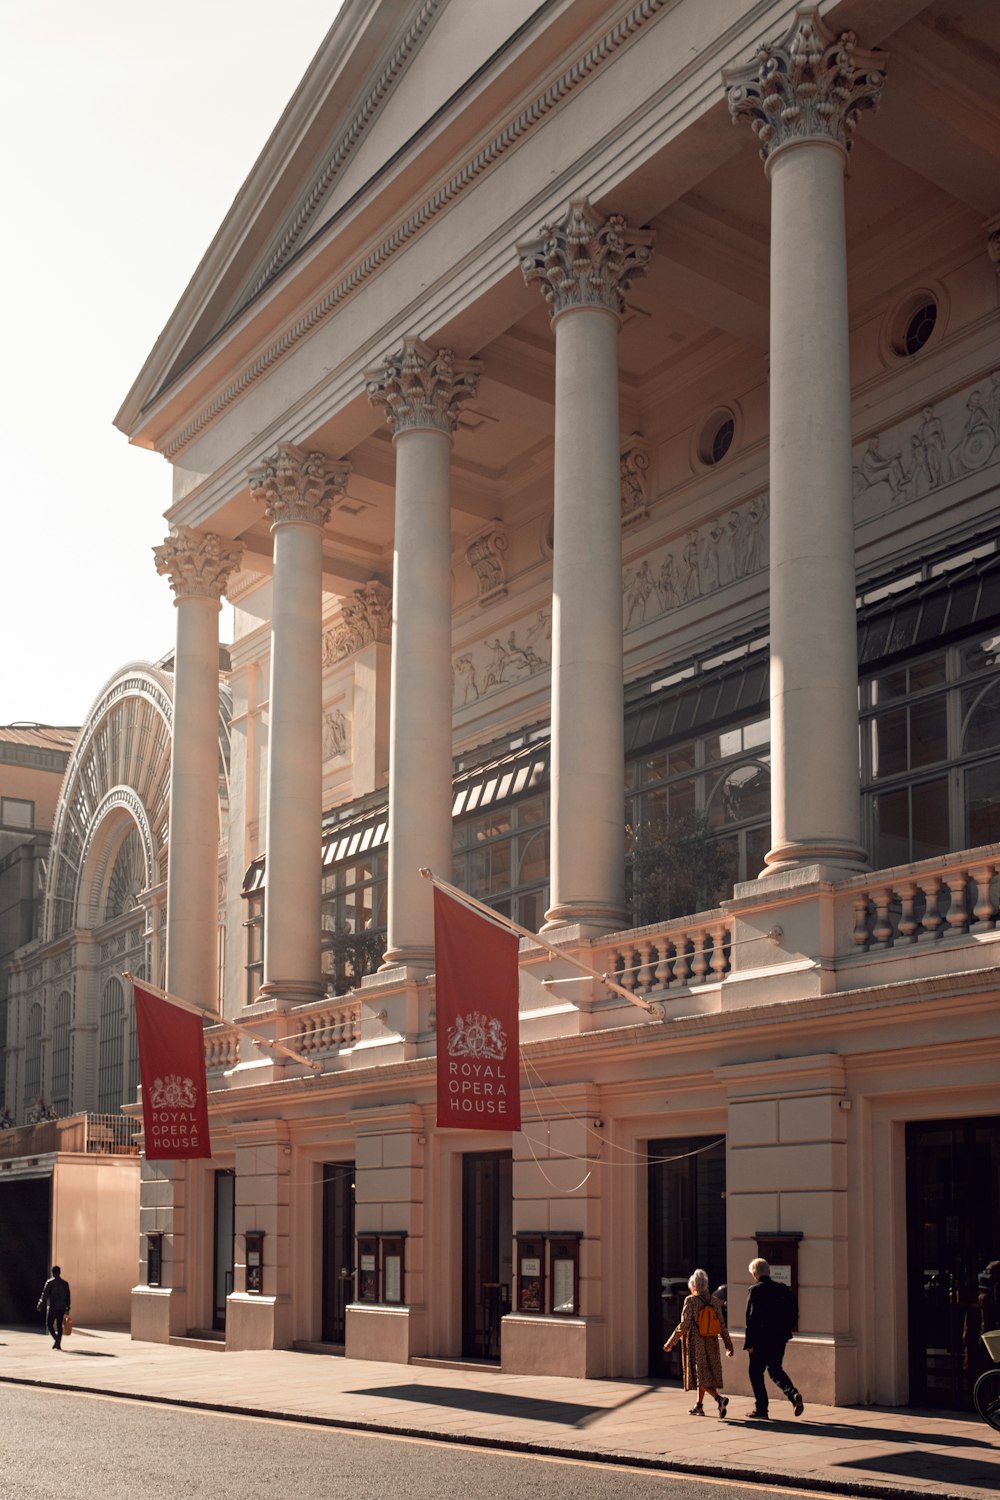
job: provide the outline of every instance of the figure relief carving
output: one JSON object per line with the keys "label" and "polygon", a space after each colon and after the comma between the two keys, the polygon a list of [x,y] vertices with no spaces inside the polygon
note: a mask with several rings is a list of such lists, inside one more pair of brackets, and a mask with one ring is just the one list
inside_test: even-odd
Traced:
{"label": "figure relief carving", "polygon": [[994,370],[986,382],[943,403],[943,414],[933,405],[924,406],[920,412],[887,432],[867,438],[853,469],[853,491],[858,512],[867,514],[924,496],[1000,460],[1000,370]]}
{"label": "figure relief carving", "polygon": [[628,632],[655,618],[760,571],[767,565],[767,537],[768,497],[764,493],[730,511],[728,515],[715,517],[667,546],[626,567],[623,576],[623,631]]}
{"label": "figure relief carving", "polygon": [[224,539],[213,533],[204,533],[185,526],[172,526],[166,542],[152,548],[157,572],[168,576],[171,587],[177,597],[206,596],[219,601],[231,576],[239,567],[243,554],[242,545]]}
{"label": "figure relief carving", "polygon": [[372,404],[384,408],[389,425],[394,433],[427,427],[453,435],[462,404],[476,394],[483,367],[481,361],[460,359],[447,349],[435,351],[419,338],[404,338],[402,349],[365,373],[367,396]]}
{"label": "figure relief carving", "polygon": [[504,557],[509,545],[507,532],[495,522],[491,527],[472,540],[466,547],[466,558],[477,580],[479,605],[485,606],[507,595]]}
{"label": "figure relief carving", "polygon": [[516,246],[525,281],[538,283],[553,317],[570,307],[601,307],[621,316],[625,309],[625,294],[635,279],[644,273],[650,263],[655,236],[652,231],[631,228],[623,217],[615,214],[603,221],[586,198],[571,200],[566,217],[559,223],[542,225],[538,238]]}
{"label": "figure relief carving", "polygon": [[817,11],[811,7],[798,11],[789,30],[781,40],[761,47],[750,64],[725,73],[728,104],[733,123],[746,116],[757,136],[763,161],[784,145],[811,140],[834,141],[848,154],[861,112],[878,107],[885,78],[884,55],[858,49],[853,31],[836,36],[824,26]]}
{"label": "figure relief carving", "polygon": [[348,727],[346,718],[340,707],[325,712],[323,724],[323,763],[327,764],[335,759],[346,757],[348,752]]}
{"label": "figure relief carving", "polygon": [[533,676],[549,668],[551,660],[551,613],[543,608],[529,625],[510,629],[505,642],[498,634],[461,653],[453,661],[453,702],[456,707],[460,707]]}
{"label": "figure relief carving", "polygon": [[271,526],[295,522],[324,526],[328,520],[334,501],[344,495],[351,465],[340,462],[332,462],[319,452],[308,452],[293,445],[283,443],[248,472],[248,483],[254,499],[263,502]]}
{"label": "figure relief carving", "polygon": [[625,526],[646,518],[649,514],[646,476],[650,466],[649,456],[637,434],[633,434],[621,451],[620,458],[620,483],[622,522]]}
{"label": "figure relief carving", "polygon": [[330,666],[353,655],[373,642],[388,643],[391,638],[391,590],[377,580],[371,580],[353,593],[352,597],[343,599],[341,605],[341,617],[338,623],[325,632],[323,638],[323,666]]}

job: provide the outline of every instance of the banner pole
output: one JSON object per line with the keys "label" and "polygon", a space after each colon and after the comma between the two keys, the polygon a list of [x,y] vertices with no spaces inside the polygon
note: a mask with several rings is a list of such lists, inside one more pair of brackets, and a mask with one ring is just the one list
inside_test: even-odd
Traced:
{"label": "banner pole", "polygon": [[[155,996],[188,1012],[198,1015],[204,1020],[210,1020],[220,1024],[226,1024],[216,1012],[208,1012],[145,981],[137,978],[128,971],[121,971],[121,977],[131,983],[133,987],[137,984]],[[320,1063],[303,1057],[293,1049],[280,1042],[266,1037],[248,1026],[242,1021],[232,1023],[253,1040],[256,1044],[282,1054],[309,1069],[315,1074],[321,1074],[324,1070]]]}
{"label": "banner pole", "polygon": [[658,1018],[662,1016],[661,1007],[655,1002],[647,1001],[631,993],[604,973],[600,973],[574,956],[550,943],[542,937],[492,909],[444,879],[435,876],[429,868],[421,867],[419,872],[422,877],[457,900],[476,910],[497,924],[503,926],[543,948],[555,957],[574,966],[584,974],[601,982],[635,1006]]}

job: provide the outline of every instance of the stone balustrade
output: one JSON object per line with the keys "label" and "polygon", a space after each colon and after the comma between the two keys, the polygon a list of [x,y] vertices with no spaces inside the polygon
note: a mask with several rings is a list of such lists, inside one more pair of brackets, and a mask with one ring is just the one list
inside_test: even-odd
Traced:
{"label": "stone balustrade", "polygon": [[232,1025],[221,1024],[206,1028],[204,1035],[207,1072],[218,1072],[234,1067],[239,1060],[240,1040],[240,1029]]}
{"label": "stone balustrade", "polygon": [[729,920],[721,909],[713,910],[616,935],[589,956],[594,967],[614,978],[623,988],[643,998],[654,998],[721,979],[730,971],[731,930]]}
{"label": "stone balustrade", "polygon": [[910,864],[854,877],[838,888],[838,901],[850,901],[853,906],[853,941],[856,949],[869,951],[945,941],[962,935],[988,932],[996,928],[999,911],[996,873],[1000,870],[1000,844],[992,844],[941,859]]}
{"label": "stone balustrade", "polygon": [[305,1057],[311,1058],[321,1054],[335,1053],[355,1045],[361,1037],[361,1017],[362,1007],[360,1001],[342,998],[294,1010],[294,1034],[288,1038],[288,1045],[294,1047]]}

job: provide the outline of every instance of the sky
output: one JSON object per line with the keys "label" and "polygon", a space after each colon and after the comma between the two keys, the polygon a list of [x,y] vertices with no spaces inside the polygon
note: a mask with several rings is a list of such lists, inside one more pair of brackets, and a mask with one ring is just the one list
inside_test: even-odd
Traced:
{"label": "sky", "polygon": [[[340,6],[332,0],[176,0],[149,6],[130,0],[0,0],[5,68],[0,100],[4,232],[0,236],[0,419],[5,489],[0,516],[0,724],[26,721],[79,726],[108,679],[128,661],[161,659],[173,646],[175,625],[170,584],[155,573],[151,548],[164,539],[171,487],[169,465],[159,455],[131,447],[112,421]],[[231,611],[224,601],[219,633],[229,639]]]}

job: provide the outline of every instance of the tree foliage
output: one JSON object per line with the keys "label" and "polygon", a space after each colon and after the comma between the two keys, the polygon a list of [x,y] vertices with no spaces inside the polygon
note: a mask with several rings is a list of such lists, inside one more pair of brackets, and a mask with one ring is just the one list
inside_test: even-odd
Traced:
{"label": "tree foliage", "polygon": [[708,820],[700,813],[685,813],[643,824],[627,829],[626,886],[634,926],[643,926],[705,910],[713,906],[730,891],[732,872],[726,849],[714,834]]}

